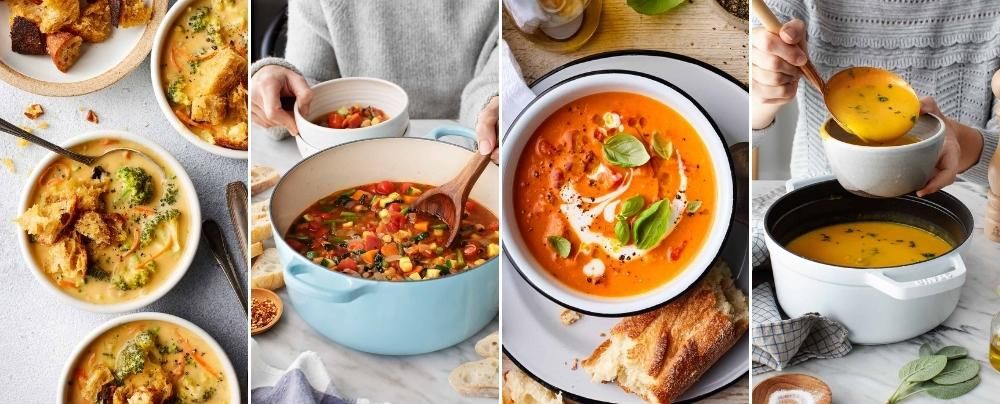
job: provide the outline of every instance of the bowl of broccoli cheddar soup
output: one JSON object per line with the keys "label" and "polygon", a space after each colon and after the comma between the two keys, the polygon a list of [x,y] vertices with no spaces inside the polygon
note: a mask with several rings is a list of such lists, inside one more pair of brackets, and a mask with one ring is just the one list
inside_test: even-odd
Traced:
{"label": "bowl of broccoli cheddar soup", "polygon": [[30,175],[27,187],[22,191],[20,207],[15,221],[19,229],[18,239],[24,261],[43,285],[74,305],[91,311],[106,312],[122,312],[145,306],[167,293],[182,277],[193,260],[198,245],[201,219],[198,199],[190,179],[178,162],[163,149],[142,137],[123,132],[101,131],[74,137],[61,145],[84,155],[99,156],[112,149],[129,149],[108,154],[90,167],[53,153],[42,159]]}
{"label": "bowl of broccoli cheddar soup", "polygon": [[178,317],[160,313],[137,313],[116,318],[100,326],[84,338],[66,363],[57,393],[57,402],[72,404],[155,403],[240,403],[240,393],[236,373],[224,351],[212,337],[196,325]]}
{"label": "bowl of broccoli cheddar soup", "polygon": [[536,98],[514,121],[504,140],[503,188],[513,201],[504,205],[502,233],[515,269],[532,285],[558,304],[596,315],[626,315],[659,306],[686,290],[717,257],[732,220],[734,197],[731,160],[717,127],[694,100],[664,81],[636,73],[615,71],[586,73],[558,84]]}

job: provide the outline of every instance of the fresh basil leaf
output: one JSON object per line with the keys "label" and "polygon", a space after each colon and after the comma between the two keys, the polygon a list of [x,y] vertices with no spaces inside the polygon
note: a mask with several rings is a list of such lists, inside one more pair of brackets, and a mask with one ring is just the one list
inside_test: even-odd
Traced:
{"label": "fresh basil leaf", "polygon": [[626,168],[637,167],[642,165],[649,161],[650,157],[643,144],[640,140],[633,135],[626,133],[619,133],[607,139],[603,145],[603,153],[605,160],[615,165]]}
{"label": "fresh basil leaf", "polygon": [[559,236],[549,236],[547,239],[550,246],[553,250],[560,258],[566,258],[570,255],[571,245],[569,241],[563,237]]}
{"label": "fresh basil leaf", "polygon": [[968,351],[966,348],[959,346],[946,346],[937,351],[936,355],[942,355],[947,357],[947,359],[957,359],[962,358],[968,356]]}
{"label": "fresh basil leaf", "polygon": [[950,360],[942,371],[931,380],[938,385],[952,385],[967,381],[978,375],[980,370],[980,366],[979,362],[973,359],[963,358],[962,359]]}
{"label": "fresh basil leaf", "polygon": [[684,2],[684,0],[628,0],[627,3],[632,9],[639,13],[647,15],[655,15],[664,13]]}
{"label": "fresh basil leaf", "polygon": [[664,159],[668,159],[672,156],[673,152],[673,146],[671,141],[662,136],[658,132],[654,132],[652,138],[653,136],[652,147],[653,151],[657,153],[660,157]]}
{"label": "fresh basil leaf", "polygon": [[930,344],[929,343],[925,343],[920,346],[919,351],[919,355],[920,357],[924,357],[929,356],[933,354],[933,350]]}
{"label": "fresh basil leaf", "polygon": [[977,375],[971,379],[957,384],[949,385],[941,385],[933,384],[926,388],[926,392],[933,397],[945,400],[955,399],[973,390],[979,384],[981,380],[980,376]]}
{"label": "fresh basil leaf", "polygon": [[689,213],[696,213],[701,207],[703,203],[701,200],[694,200],[688,204],[687,211]]}
{"label": "fresh basil leaf", "polygon": [[922,357],[909,362],[901,368],[898,374],[899,378],[905,382],[921,382],[930,380],[939,374],[945,367],[947,363],[947,357],[940,355],[929,355],[931,356]]}
{"label": "fresh basil leaf", "polygon": [[627,219],[637,214],[641,211],[645,204],[644,198],[640,195],[636,195],[626,200],[622,203],[621,210],[619,215]]}
{"label": "fresh basil leaf", "polygon": [[629,242],[631,235],[631,230],[629,225],[627,221],[623,218],[619,217],[616,221],[614,227],[615,234],[619,242],[623,245],[627,244]]}
{"label": "fresh basil leaf", "polygon": [[637,247],[644,250],[652,249],[658,245],[666,235],[670,213],[670,206],[667,200],[660,200],[650,206],[639,214],[635,220],[633,226],[633,236]]}

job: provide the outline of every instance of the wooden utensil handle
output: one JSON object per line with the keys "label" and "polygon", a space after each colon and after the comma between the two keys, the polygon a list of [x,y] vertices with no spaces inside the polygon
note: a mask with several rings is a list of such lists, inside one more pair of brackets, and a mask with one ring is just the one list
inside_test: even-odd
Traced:
{"label": "wooden utensil handle", "polygon": [[491,160],[490,155],[483,155],[475,150],[474,156],[466,165],[463,169],[449,184],[449,188],[456,190],[465,190],[461,196],[463,201],[467,198],[470,191],[474,184],[469,183],[476,181]]}
{"label": "wooden utensil handle", "polygon": [[[991,158],[990,165],[988,171],[988,181],[989,185],[988,200],[986,212],[986,222],[984,228],[986,236],[993,241],[1000,242],[1000,151],[996,151]],[[1000,99],[1000,70],[994,74],[992,81],[992,89],[995,96]],[[1000,105],[994,113],[996,113],[1000,120]]]}
{"label": "wooden utensil handle", "polygon": [[[753,0],[752,4],[754,13],[766,29],[773,34],[778,35],[783,25],[773,13],[763,0]],[[799,67],[806,79],[823,95],[825,85],[824,81],[816,69],[811,60],[807,60],[806,64]],[[799,46],[805,53],[804,43],[800,43]]]}

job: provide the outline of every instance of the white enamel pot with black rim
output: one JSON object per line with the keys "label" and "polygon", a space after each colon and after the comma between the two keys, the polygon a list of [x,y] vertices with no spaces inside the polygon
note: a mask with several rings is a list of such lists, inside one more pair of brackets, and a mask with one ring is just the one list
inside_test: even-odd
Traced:
{"label": "white enamel pot with black rim", "polygon": [[501,186],[504,195],[515,195],[515,175],[519,157],[539,126],[558,109],[585,96],[609,92],[626,92],[638,94],[657,100],[676,111],[685,118],[699,135],[710,155],[715,176],[716,205],[707,208],[716,213],[704,244],[689,265],[669,281],[642,294],[619,298],[609,298],[584,293],[573,289],[559,281],[533,257],[514,218],[518,213],[510,202],[502,206],[505,220],[501,221],[501,236],[504,241],[504,249],[517,271],[532,287],[551,300],[565,307],[590,315],[613,317],[636,314],[661,306],[685,291],[702,276],[719,255],[733,221],[735,194],[732,162],[724,140],[716,124],[693,98],[668,82],[647,74],[618,70],[604,70],[580,74],[558,83],[536,97],[516,118],[504,137],[501,154],[503,175]]}
{"label": "white enamel pot with black rim", "polygon": [[[944,322],[957,306],[961,290],[966,278],[966,268],[960,253],[973,232],[974,222],[969,209],[954,197],[942,191],[920,198],[911,194],[893,198],[866,198],[849,193],[832,178],[806,183],[789,183],[789,192],[774,203],[764,216],[765,241],[769,251],[778,303],[787,315],[794,317],[815,312],[842,323],[849,330],[848,339],[857,344],[882,344],[898,342],[923,334]],[[932,232],[950,243],[954,247],[949,252],[919,263],[894,267],[864,269],[827,265],[798,256],[785,249],[784,245],[803,233],[823,226],[854,221],[890,221],[914,226]]]}

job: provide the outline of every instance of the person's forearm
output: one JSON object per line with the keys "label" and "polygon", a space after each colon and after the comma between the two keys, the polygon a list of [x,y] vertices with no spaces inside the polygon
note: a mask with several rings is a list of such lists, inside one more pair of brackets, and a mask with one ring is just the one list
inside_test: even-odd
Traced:
{"label": "person's forearm", "polygon": [[781,107],[780,105],[770,104],[766,104],[756,103],[752,109],[752,129],[757,130],[763,129],[771,125]]}
{"label": "person's forearm", "polygon": [[[948,123],[953,126],[961,150],[960,163],[961,171],[964,172],[979,162],[982,154],[984,141],[982,132],[976,128],[970,127],[952,120]],[[987,160],[991,157],[987,155]]]}

